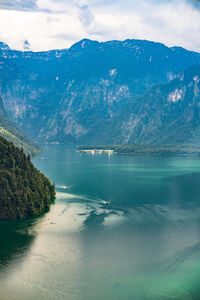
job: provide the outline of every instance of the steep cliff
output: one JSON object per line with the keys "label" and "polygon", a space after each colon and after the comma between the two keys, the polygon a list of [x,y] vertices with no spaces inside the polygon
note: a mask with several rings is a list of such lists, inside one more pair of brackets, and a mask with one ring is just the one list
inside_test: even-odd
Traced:
{"label": "steep cliff", "polygon": [[1,136],[14,143],[14,145],[18,147],[19,148],[23,148],[25,153],[30,155],[32,156],[38,153],[40,150],[37,145],[33,143],[18,129],[17,130],[16,124],[13,123],[7,115],[5,109],[3,101],[0,95],[0,136]]}

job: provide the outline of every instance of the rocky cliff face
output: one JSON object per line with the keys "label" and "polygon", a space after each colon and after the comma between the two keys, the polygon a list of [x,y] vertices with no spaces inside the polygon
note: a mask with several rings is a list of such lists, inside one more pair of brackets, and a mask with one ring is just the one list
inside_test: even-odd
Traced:
{"label": "rocky cliff face", "polygon": [[5,138],[9,141],[15,143],[13,144],[19,148],[23,148],[25,153],[30,155],[34,155],[40,151],[39,148],[26,137],[25,136],[10,119],[7,115],[5,109],[2,97],[0,95],[0,136]]}
{"label": "rocky cliff face", "polygon": [[[143,111],[147,111],[146,106],[153,106],[155,110],[161,109],[160,99],[161,88],[160,92],[156,91],[152,97],[156,97],[155,103],[149,102],[147,97],[141,98],[152,86],[169,82],[174,84],[175,76],[179,71],[200,63],[200,54],[188,51],[177,47],[169,48],[161,44],[147,41],[133,40],[127,40],[123,42],[115,41],[103,43],[87,40],[83,40],[68,49],[43,52],[38,53],[13,51],[4,45],[0,47],[0,91],[4,97],[6,108],[9,114],[25,132],[34,138],[47,142],[90,143],[102,143],[113,138],[113,142],[132,142],[133,128],[138,128],[142,121]],[[183,98],[185,91],[178,91],[171,95],[172,103],[177,103]],[[149,126],[149,141],[154,141],[151,137],[153,124]],[[146,134],[138,134],[138,139]],[[163,133],[167,135],[167,127]],[[106,133],[105,130],[109,132],[109,137]]]}
{"label": "rocky cliff face", "polygon": [[3,100],[0,96],[0,115],[1,117],[6,115],[5,109],[3,101]]}
{"label": "rocky cliff face", "polygon": [[109,142],[114,143],[161,144],[168,143],[200,143],[200,66],[196,66],[179,73],[174,80],[166,84],[159,85],[151,89],[143,96],[130,102],[113,122],[114,125],[108,122],[105,126],[104,144]]}

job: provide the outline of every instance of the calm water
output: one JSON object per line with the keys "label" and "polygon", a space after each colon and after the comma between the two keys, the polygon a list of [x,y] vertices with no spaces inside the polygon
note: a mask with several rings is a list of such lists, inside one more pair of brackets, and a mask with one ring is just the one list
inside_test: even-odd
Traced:
{"label": "calm water", "polygon": [[[169,157],[114,155],[108,156],[107,154],[95,155],[76,153],[75,149],[64,146],[50,145],[45,147],[44,152],[34,160],[34,164],[57,184],[57,198],[49,212],[40,217],[22,221],[0,222],[0,300],[33,300],[54,299],[77,300],[101,300],[196,299],[200,298],[200,159],[193,157]],[[106,206],[103,201],[111,201],[110,205]],[[68,190],[63,189],[65,185],[69,186]]]}

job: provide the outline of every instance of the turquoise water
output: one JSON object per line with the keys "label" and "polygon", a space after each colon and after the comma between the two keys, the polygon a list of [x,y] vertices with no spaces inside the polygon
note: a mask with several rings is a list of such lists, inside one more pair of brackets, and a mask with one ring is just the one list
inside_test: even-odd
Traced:
{"label": "turquoise water", "polygon": [[[46,145],[43,153],[34,159],[34,164],[52,180],[56,182],[57,198],[49,212],[39,217],[20,221],[0,222],[0,300],[48,299],[85,300],[180,299],[200,299],[200,158],[187,156],[171,157],[94,154],[77,153],[74,148],[63,145]],[[106,206],[104,201],[109,201],[110,205]],[[66,184],[70,189],[65,189]]]}

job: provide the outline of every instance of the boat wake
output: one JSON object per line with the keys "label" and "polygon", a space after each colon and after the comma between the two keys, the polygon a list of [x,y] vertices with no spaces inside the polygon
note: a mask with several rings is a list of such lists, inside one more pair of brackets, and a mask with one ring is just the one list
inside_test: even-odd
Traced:
{"label": "boat wake", "polygon": [[[82,203],[83,201],[81,200],[85,200],[84,201],[96,204],[103,205],[107,205],[107,206],[111,204],[111,200],[108,201],[103,199],[97,198],[92,198],[82,195],[68,193],[66,192],[67,193],[57,191],[56,193],[56,197],[59,199],[66,199],[70,200],[71,198],[71,200],[78,199],[76,200],[80,199]],[[61,188],[62,187],[60,185],[59,188]],[[62,186],[63,190],[64,188],[64,186]]]}

